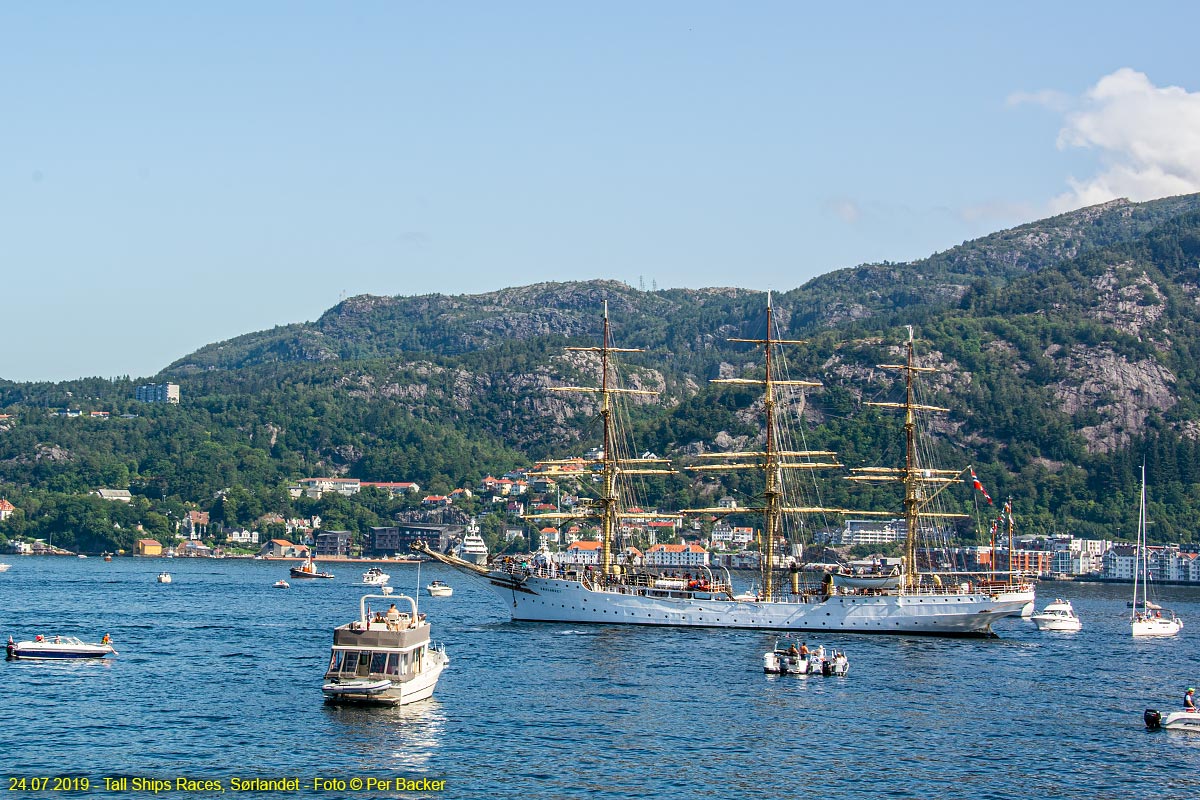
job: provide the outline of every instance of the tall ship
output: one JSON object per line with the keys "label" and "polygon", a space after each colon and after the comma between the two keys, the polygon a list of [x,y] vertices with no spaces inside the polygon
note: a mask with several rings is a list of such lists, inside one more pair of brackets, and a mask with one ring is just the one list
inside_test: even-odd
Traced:
{"label": "tall ship", "polygon": [[755,592],[735,594],[729,573],[694,566],[688,580],[637,571],[613,550],[621,526],[660,516],[634,509],[628,485],[636,476],[673,474],[667,459],[627,456],[632,450],[617,432],[617,400],[648,391],[618,387],[614,361],[617,354],[639,351],[613,346],[606,306],[600,346],[567,349],[597,354],[600,364],[599,387],[554,387],[557,391],[590,393],[597,397],[603,439],[594,458],[542,463],[539,474],[549,476],[578,475],[581,463],[598,486],[595,496],[568,512],[535,515],[536,522],[562,525],[583,520],[599,526],[599,565],[588,569],[565,569],[548,558],[477,565],[461,558],[424,549],[434,559],[485,578],[510,611],[513,620],[663,626],[966,636],[989,635],[992,622],[1017,612],[1034,599],[1033,584],[980,579],[964,574],[952,576],[921,568],[919,541],[946,540],[942,525],[964,515],[943,510],[946,489],[968,472],[934,468],[918,445],[918,414],[946,410],[916,402],[916,376],[932,370],[917,365],[911,328],[904,363],[878,366],[904,375],[904,402],[871,404],[904,413],[905,463],[901,468],[869,467],[851,471],[850,480],[897,483],[902,488],[905,528],[904,556],[897,575],[870,587],[839,586],[830,571],[814,586],[794,558],[785,563],[779,544],[788,540],[785,527],[814,514],[895,516],[895,512],[864,512],[802,504],[789,475],[841,467],[832,452],[794,449],[788,438],[789,418],[780,408],[782,391],[822,384],[786,378],[781,347],[803,343],[778,338],[768,295],[765,338],[729,340],[753,344],[764,353],[762,378],[725,378],[714,382],[756,387],[761,390],[762,428],[761,450],[711,453],[689,469],[699,472],[753,470],[760,474],[762,490],[754,507],[689,509],[684,512],[707,515],[756,514],[763,525],[759,583]]}

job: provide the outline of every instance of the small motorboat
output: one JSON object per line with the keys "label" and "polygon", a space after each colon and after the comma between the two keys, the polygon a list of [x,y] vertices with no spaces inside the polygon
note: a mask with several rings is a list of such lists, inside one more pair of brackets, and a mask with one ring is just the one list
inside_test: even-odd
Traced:
{"label": "small motorboat", "polygon": [[429,595],[433,597],[448,597],[453,595],[453,588],[449,585],[439,580],[434,580],[425,587]]}
{"label": "small motorboat", "polygon": [[1040,631],[1065,631],[1070,632],[1082,630],[1082,622],[1075,613],[1070,602],[1059,598],[1048,604],[1041,613],[1033,615],[1031,618]]}
{"label": "small motorboat", "polygon": [[85,559],[89,557],[85,554],[80,553],[76,556],[80,559]]}
{"label": "small motorboat", "polygon": [[290,584],[286,580],[280,579],[273,584],[273,588],[282,589],[286,589],[290,588]]}
{"label": "small motorboat", "polygon": [[157,582],[162,583],[172,583],[172,575],[168,572],[165,571],[158,574],[157,578]]}
{"label": "small motorboat", "polygon": [[1167,713],[1164,717],[1158,710],[1146,708],[1143,719],[1148,730],[1157,730],[1162,729],[1200,732],[1200,713],[1195,709],[1189,709]]}
{"label": "small motorboat", "polygon": [[10,636],[7,645],[7,660],[17,660],[22,659],[39,660],[98,659],[117,654],[106,635],[101,643],[86,643],[75,637],[59,636],[47,637],[38,634],[33,640],[17,642]]}
{"label": "small motorboat", "polygon": [[0,573],[7,571],[11,568],[11,564],[5,563],[0,563]]}
{"label": "small motorboat", "polygon": [[388,583],[390,579],[390,575],[383,572],[381,568],[377,567],[371,567],[362,574],[362,583],[366,585],[382,586]]}
{"label": "small motorboat", "polygon": [[774,649],[763,655],[764,674],[818,675],[844,677],[848,674],[849,665],[847,656],[843,652],[835,651],[829,654],[822,645],[810,649],[803,643],[797,648],[794,639],[781,639],[776,642]]}

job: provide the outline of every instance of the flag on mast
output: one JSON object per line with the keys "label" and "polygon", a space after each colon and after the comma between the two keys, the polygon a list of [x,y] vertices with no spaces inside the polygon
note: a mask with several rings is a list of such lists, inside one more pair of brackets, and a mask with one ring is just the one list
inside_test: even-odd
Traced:
{"label": "flag on mast", "polygon": [[992,499],[977,477],[977,476],[972,467],[970,471],[973,487],[983,494],[986,501],[989,505],[994,503]]}

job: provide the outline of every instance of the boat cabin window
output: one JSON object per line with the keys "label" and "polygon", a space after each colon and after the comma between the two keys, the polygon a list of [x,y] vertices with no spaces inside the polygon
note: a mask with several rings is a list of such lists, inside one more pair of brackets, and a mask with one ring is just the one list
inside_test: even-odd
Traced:
{"label": "boat cabin window", "polygon": [[356,651],[342,651],[338,654],[340,657],[340,667],[339,671],[345,674],[353,674],[357,667],[359,653]]}
{"label": "boat cabin window", "polygon": [[401,655],[396,653],[388,655],[386,674],[391,675],[401,675]]}
{"label": "boat cabin window", "polygon": [[358,654],[358,661],[354,673],[357,677],[368,677],[371,655],[369,651],[363,651]]}
{"label": "boat cabin window", "polygon": [[385,670],[388,654],[379,652],[372,654],[370,672],[382,674]]}
{"label": "boat cabin window", "polygon": [[334,673],[341,671],[343,661],[344,651],[335,650],[333,651],[329,667],[327,672]]}

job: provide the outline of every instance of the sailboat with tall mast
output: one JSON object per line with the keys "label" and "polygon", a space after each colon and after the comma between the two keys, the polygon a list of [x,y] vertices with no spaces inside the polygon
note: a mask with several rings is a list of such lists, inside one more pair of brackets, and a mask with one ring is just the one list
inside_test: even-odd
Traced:
{"label": "sailboat with tall mast", "polygon": [[1167,637],[1174,636],[1182,630],[1183,622],[1175,613],[1170,611],[1152,610],[1148,595],[1149,574],[1146,538],[1146,527],[1147,523],[1146,502],[1145,465],[1143,464],[1134,570],[1133,609],[1130,620],[1132,637]]}
{"label": "sailboat with tall mast", "polygon": [[[619,398],[648,392],[616,386],[615,354],[635,351],[613,346],[606,308],[601,345],[589,348],[570,348],[600,355],[601,377],[597,387],[560,387],[561,391],[598,394],[603,441],[601,451],[586,466],[598,471],[600,488],[595,498],[572,511],[533,516],[538,521],[592,520],[598,523],[601,543],[598,570],[567,571],[550,560],[492,562],[487,568],[416,545],[434,559],[484,578],[508,606],[513,620],[665,626],[941,635],[987,635],[992,622],[1017,611],[1033,598],[1032,587],[990,586],[963,581],[946,587],[935,577],[918,575],[916,543],[921,519],[933,516],[923,489],[929,481],[950,484],[949,474],[924,468],[916,454],[914,413],[922,408],[913,401],[912,377],[923,369],[914,366],[910,335],[906,370],[909,386],[906,413],[907,464],[901,470],[866,469],[859,476],[902,482],[905,490],[904,513],[908,522],[903,583],[891,589],[839,590],[829,578],[817,588],[802,586],[793,563],[791,585],[776,581],[775,553],[787,519],[806,514],[852,512],[797,504],[784,477],[797,471],[839,467],[831,452],[790,449],[781,434],[786,422],[777,392],[788,387],[819,387],[813,381],[794,381],[776,374],[779,348],[800,343],[778,338],[768,295],[765,338],[731,340],[755,345],[764,351],[764,377],[721,379],[722,383],[753,385],[762,389],[764,435],[762,450],[714,454],[723,463],[702,463],[691,468],[702,471],[754,469],[762,473],[763,489],[759,505],[738,511],[761,514],[764,528],[761,587],[756,595],[735,595],[727,572],[723,578],[704,567],[699,580],[684,582],[633,571],[614,556],[613,543],[622,522],[661,516],[631,509],[623,489],[629,476],[671,473],[667,459],[629,457],[614,424],[614,405]],[[579,458],[564,462],[544,462],[540,474],[552,475],[581,467]],[[719,509],[689,509],[690,513],[716,513]]]}

